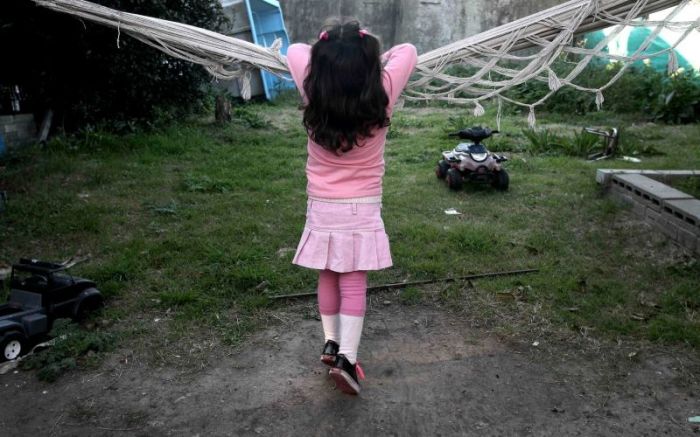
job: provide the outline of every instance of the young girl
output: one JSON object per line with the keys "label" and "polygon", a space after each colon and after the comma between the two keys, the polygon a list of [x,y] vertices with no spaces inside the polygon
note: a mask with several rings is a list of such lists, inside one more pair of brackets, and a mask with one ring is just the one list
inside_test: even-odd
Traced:
{"label": "young girl", "polygon": [[315,45],[294,44],[289,47],[287,57],[289,69],[304,101],[304,124],[308,133],[307,188],[308,200],[306,225],[292,263],[320,271],[318,283],[318,302],[326,342],[320,359],[331,368],[329,372],[339,389],[348,394],[358,394],[360,390],[358,379],[364,377],[357,358],[366,305],[367,271],[383,269],[392,266],[388,240],[381,216],[382,179],[384,172],[384,146],[392,110],[416,64],[416,48],[409,44],[398,45],[381,56],[379,40],[361,28],[357,21],[334,21],[324,26]]}

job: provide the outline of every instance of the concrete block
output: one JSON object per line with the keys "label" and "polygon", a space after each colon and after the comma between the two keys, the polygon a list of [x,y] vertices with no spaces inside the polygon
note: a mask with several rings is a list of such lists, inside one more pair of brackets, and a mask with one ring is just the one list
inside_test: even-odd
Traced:
{"label": "concrete block", "polygon": [[694,170],[657,170],[656,173],[662,178],[666,180],[671,180],[677,178],[686,177],[690,177],[698,175],[700,171]]}
{"label": "concrete block", "polygon": [[612,198],[619,204],[626,206],[632,206],[635,202],[627,193],[621,190],[617,189],[612,189],[611,194]]}
{"label": "concrete block", "polygon": [[0,132],[3,136],[6,144],[9,146],[17,146],[31,143],[36,140],[37,127],[35,123],[33,114],[19,114],[15,115],[0,116]]}
{"label": "concrete block", "polygon": [[23,129],[18,132],[19,136],[24,139],[29,140],[29,141],[34,140],[37,134],[36,129],[34,126],[30,126]]}
{"label": "concrete block", "polygon": [[630,208],[638,216],[643,219],[646,217],[646,210],[649,208],[643,203],[638,201],[634,197],[630,196],[626,193],[618,190],[613,190],[611,193],[612,198],[619,204]]}
{"label": "concrete block", "polygon": [[20,124],[29,123],[34,123],[34,115],[32,114],[17,114],[12,116],[13,118],[13,122]]}
{"label": "concrete block", "polygon": [[647,208],[645,212],[647,221],[653,224],[655,224],[659,220],[661,216],[660,212],[654,210],[649,208]]}
{"label": "concrete block", "polygon": [[643,204],[647,207],[660,212],[662,207],[662,202],[660,199],[651,196],[647,193],[635,188],[636,186],[619,180],[613,177],[611,187],[611,192],[621,193],[634,198],[637,201]]}
{"label": "concrete block", "polygon": [[670,223],[674,225],[678,230],[682,229],[696,236],[700,237],[700,227],[693,226],[688,223],[665,210],[660,213],[660,219],[665,220]]}
{"label": "concrete block", "polygon": [[645,218],[647,206],[643,203],[636,200],[636,199],[632,198],[632,204],[631,204],[633,212],[642,218]]}
{"label": "concrete block", "polygon": [[599,184],[604,185],[608,185],[614,173],[613,174],[614,171],[610,169],[598,169],[596,172],[596,182]]}
{"label": "concrete block", "polygon": [[689,199],[693,198],[692,196],[669,186],[642,175],[636,174],[629,174],[627,175],[615,175],[614,178],[621,182],[628,190],[631,186],[631,190],[637,195],[643,197],[644,194],[662,201],[666,200],[681,199]]}
{"label": "concrete block", "polygon": [[613,191],[618,191],[622,193],[631,193],[632,189],[632,185],[627,184],[622,181],[618,180],[617,175],[612,178],[612,182],[610,186]]}
{"label": "concrete block", "polygon": [[667,220],[662,217],[658,217],[660,218],[655,222],[655,226],[664,234],[673,240],[677,242],[678,234],[678,229],[673,223]]}
{"label": "concrete block", "polygon": [[664,208],[670,209],[673,215],[682,220],[692,225],[700,227],[700,200],[694,198],[690,199],[669,200],[664,202]]}
{"label": "concrete block", "polygon": [[677,228],[677,242],[682,246],[694,252],[698,247],[698,243],[699,239],[698,236],[693,233],[681,228]]}
{"label": "concrete block", "polygon": [[626,169],[598,169],[596,173],[596,180],[599,184],[606,185],[610,183],[611,179],[614,175],[629,175],[636,174],[645,176],[663,182],[667,182],[672,180],[675,178],[685,177],[700,176],[700,170],[648,170]]}

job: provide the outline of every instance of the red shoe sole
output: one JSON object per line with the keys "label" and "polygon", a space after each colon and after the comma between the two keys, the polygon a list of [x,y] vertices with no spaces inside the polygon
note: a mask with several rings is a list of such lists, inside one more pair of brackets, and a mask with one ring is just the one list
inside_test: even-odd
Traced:
{"label": "red shoe sole", "polygon": [[360,387],[358,383],[354,381],[352,377],[346,372],[340,369],[336,368],[332,368],[329,372],[330,376],[334,381],[338,389],[344,393],[352,395],[358,395],[360,392]]}
{"label": "red shoe sole", "polygon": [[333,355],[323,355],[322,353],[320,360],[325,364],[329,366],[333,366],[335,363],[335,356]]}

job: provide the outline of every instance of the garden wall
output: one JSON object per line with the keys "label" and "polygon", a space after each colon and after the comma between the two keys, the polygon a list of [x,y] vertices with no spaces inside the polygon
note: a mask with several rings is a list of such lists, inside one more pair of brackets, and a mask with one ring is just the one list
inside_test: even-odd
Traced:
{"label": "garden wall", "polygon": [[667,171],[646,170],[638,171],[600,169],[597,175],[598,182],[608,188],[611,195],[629,205],[635,213],[673,241],[695,253],[700,255],[700,201],[692,196],[669,186],[662,182],[679,177],[700,177],[700,171],[687,170]]}
{"label": "garden wall", "polygon": [[5,144],[9,147],[27,144],[36,140],[37,128],[35,123],[33,114],[19,114],[15,115],[0,116],[0,136],[2,136]]}
{"label": "garden wall", "polygon": [[565,2],[561,0],[535,0],[531,1],[511,0],[384,0],[371,1],[361,0],[322,1],[317,0],[281,0],[280,3],[283,10],[287,29],[292,42],[307,42],[317,38],[318,31],[325,18],[332,16],[355,16],[365,26],[381,38],[385,47],[404,42],[412,42],[418,49],[419,53],[425,52],[540,11]]}

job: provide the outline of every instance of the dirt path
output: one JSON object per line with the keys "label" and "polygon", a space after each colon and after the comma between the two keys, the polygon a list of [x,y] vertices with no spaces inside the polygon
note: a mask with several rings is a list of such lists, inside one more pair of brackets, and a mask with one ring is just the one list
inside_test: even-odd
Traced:
{"label": "dirt path", "polygon": [[614,346],[584,352],[571,343],[550,344],[545,338],[535,347],[530,339],[504,340],[484,330],[472,328],[462,316],[430,306],[389,305],[371,309],[361,347],[361,356],[368,378],[358,399],[335,391],[317,355],[322,342],[319,322],[305,319],[291,308],[280,314],[283,322],[255,336],[237,351],[198,371],[150,368],[117,352],[96,372],[73,372],[52,385],[38,382],[34,374],[23,372],[1,376],[0,434],[7,436],[32,435],[202,435],[365,435],[591,436],[677,436],[694,434],[686,418],[700,414],[698,372],[700,361],[696,355],[653,347],[629,359],[627,349]]}

